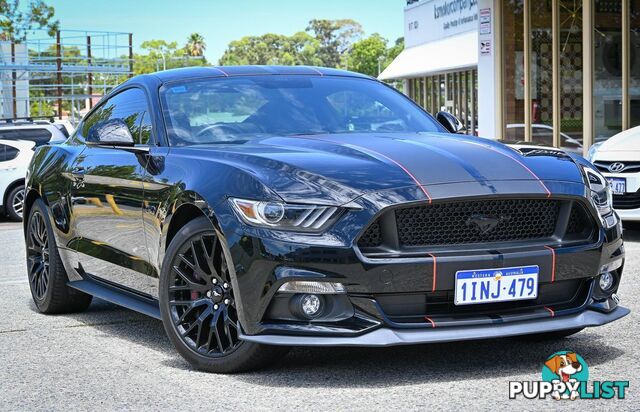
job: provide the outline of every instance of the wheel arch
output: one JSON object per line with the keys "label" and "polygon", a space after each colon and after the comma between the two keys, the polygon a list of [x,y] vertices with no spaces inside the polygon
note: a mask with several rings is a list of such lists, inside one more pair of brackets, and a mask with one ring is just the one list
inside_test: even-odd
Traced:
{"label": "wheel arch", "polygon": [[7,203],[8,197],[12,190],[14,190],[17,186],[21,185],[25,186],[25,178],[21,178],[14,181],[8,185],[5,191],[3,198],[3,205],[7,206]]}
{"label": "wheel arch", "polygon": [[204,211],[197,206],[191,203],[185,203],[180,205],[172,215],[170,219],[165,238],[164,251],[168,248],[172,240],[180,229],[182,227],[191,221],[203,216],[207,217]]}
{"label": "wheel arch", "polygon": [[186,192],[175,201],[171,212],[167,214],[163,231],[161,250],[162,255],[167,250],[172,240],[180,229],[182,227],[193,220],[203,216],[209,219],[212,224],[212,227],[222,233],[219,221],[213,209],[209,203],[196,193],[190,193]]}
{"label": "wheel arch", "polygon": [[[24,232],[26,235],[26,227],[31,208],[37,199],[42,197],[38,191],[32,188],[28,190],[25,199],[23,209],[23,220]],[[45,199],[42,200],[46,203]]]}

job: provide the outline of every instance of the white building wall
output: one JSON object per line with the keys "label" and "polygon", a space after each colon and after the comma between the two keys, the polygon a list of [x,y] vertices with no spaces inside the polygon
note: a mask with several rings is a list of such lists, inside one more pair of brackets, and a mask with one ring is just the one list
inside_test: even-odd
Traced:
{"label": "white building wall", "polygon": [[496,26],[496,11],[499,0],[478,0],[479,15],[478,58],[478,110],[479,136],[490,138],[500,138],[501,130],[497,125],[496,116],[496,112],[500,107],[497,94],[496,85],[496,75],[498,70],[500,70],[500,65],[496,63],[496,47],[499,34],[500,28]]}

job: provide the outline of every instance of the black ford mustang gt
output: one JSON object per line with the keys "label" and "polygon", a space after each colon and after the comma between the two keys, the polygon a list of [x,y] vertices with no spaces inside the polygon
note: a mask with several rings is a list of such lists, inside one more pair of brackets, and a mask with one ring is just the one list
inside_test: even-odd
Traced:
{"label": "black ford mustang gt", "polygon": [[548,148],[520,151],[492,141],[453,134],[451,120],[442,114],[442,125],[401,94],[373,79],[349,72],[309,67],[214,67],[182,69],[135,77],[115,89],[90,111],[66,143],[38,148],[28,174],[24,225],[30,288],[38,310],[47,313],[85,310],[94,296],[161,319],[174,347],[197,368],[217,372],[233,372],[263,366],[292,345],[382,346],[534,334],[561,337],[624,317],[629,311],[618,305],[617,293],[625,256],[619,219],[611,207],[611,191],[605,179],[585,159]]}

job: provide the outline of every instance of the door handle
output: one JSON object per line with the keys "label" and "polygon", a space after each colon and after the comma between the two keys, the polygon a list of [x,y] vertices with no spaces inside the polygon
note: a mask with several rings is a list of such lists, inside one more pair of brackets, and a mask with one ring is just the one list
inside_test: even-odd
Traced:
{"label": "door handle", "polygon": [[84,179],[84,178],[86,171],[84,167],[74,167],[71,172],[71,175],[76,179],[80,180]]}

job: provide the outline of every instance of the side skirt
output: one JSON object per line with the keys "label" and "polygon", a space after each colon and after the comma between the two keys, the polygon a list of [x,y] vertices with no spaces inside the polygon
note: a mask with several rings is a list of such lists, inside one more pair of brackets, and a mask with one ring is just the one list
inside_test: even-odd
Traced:
{"label": "side skirt", "polygon": [[151,317],[161,320],[161,315],[158,303],[155,299],[148,299],[123,290],[118,289],[95,280],[85,278],[83,280],[68,282],[68,286],[88,294],[109,302],[144,314]]}

